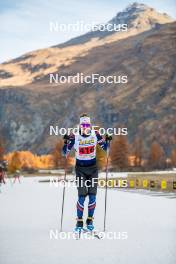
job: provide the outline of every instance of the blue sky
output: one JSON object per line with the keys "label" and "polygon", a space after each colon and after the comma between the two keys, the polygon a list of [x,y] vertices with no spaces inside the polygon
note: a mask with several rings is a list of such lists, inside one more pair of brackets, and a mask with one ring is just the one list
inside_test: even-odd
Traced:
{"label": "blue sky", "polygon": [[[78,21],[82,21],[86,24],[91,22],[98,23],[102,23],[106,22],[116,15],[116,13],[124,9],[128,5],[134,2],[126,0],[122,1],[114,0],[91,0],[87,1],[77,0],[68,0],[64,1],[58,0],[0,0],[0,34],[1,38],[0,47],[0,62],[2,62],[19,56],[25,53],[33,50],[47,47],[58,44],[78,35],[85,33],[83,32],[51,32],[49,29],[49,25],[50,21],[56,21],[62,24],[75,23]],[[137,2],[143,3],[155,8],[156,9],[161,12],[166,12],[174,18],[176,18],[176,0],[146,0],[142,1],[138,0]]]}

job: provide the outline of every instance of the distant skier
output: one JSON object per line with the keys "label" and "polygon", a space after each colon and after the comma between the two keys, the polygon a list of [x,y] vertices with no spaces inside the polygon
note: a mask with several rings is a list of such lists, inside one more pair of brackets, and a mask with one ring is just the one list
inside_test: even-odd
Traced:
{"label": "distant skier", "polygon": [[15,183],[18,178],[18,180],[19,184],[20,182],[20,171],[18,170],[16,170],[13,177],[14,177],[14,179],[13,183]]}
{"label": "distant skier", "polygon": [[80,129],[78,135],[71,134],[69,137],[68,135],[64,136],[65,142],[64,140],[63,152],[66,157],[74,145],[76,156],[76,165],[75,169],[76,173],[76,177],[78,184],[78,188],[77,186],[78,191],[77,212],[77,221],[75,231],[80,231],[83,227],[83,217],[84,205],[85,199],[87,195],[89,196],[88,211],[88,216],[86,221],[87,229],[91,231],[94,229],[93,220],[94,211],[96,206],[96,199],[98,180],[98,169],[96,163],[96,146],[98,143],[105,152],[108,147],[108,142],[113,138],[107,134],[104,139],[97,131],[92,129],[91,125],[90,118],[87,114],[80,115]]}
{"label": "distant skier", "polygon": [[2,168],[0,168],[0,184],[3,183],[5,184],[6,182],[5,183],[5,179],[4,170],[3,172]]}
{"label": "distant skier", "polygon": [[6,182],[5,183],[5,179],[6,173],[5,175],[6,167],[6,163],[7,165],[6,161],[0,161],[0,184],[3,183],[5,184]]}

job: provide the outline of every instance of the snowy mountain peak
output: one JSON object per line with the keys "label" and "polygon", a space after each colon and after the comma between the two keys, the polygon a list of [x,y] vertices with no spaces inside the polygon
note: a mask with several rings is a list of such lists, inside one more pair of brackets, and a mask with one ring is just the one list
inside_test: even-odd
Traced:
{"label": "snowy mountain peak", "polygon": [[116,24],[127,24],[129,28],[133,28],[142,29],[144,30],[152,28],[156,26],[156,24],[162,24],[166,23],[173,22],[173,19],[166,14],[165,13],[163,14],[158,12],[153,8],[141,3],[134,2],[128,6],[122,11],[117,13],[117,15],[111,20],[107,23]]}
{"label": "snowy mountain peak", "polygon": [[142,11],[152,9],[150,7],[142,3],[135,2],[127,6],[125,10],[127,11],[136,10]]}

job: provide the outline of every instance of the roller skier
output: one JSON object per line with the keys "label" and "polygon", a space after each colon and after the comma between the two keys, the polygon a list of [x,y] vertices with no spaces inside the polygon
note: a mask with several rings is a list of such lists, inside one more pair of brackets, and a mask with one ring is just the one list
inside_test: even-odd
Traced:
{"label": "roller skier", "polygon": [[107,151],[108,143],[112,138],[111,136],[107,135],[104,137],[101,136],[97,130],[93,130],[91,125],[90,118],[86,113],[80,116],[79,134],[64,135],[64,139],[63,154],[67,157],[73,146],[75,150],[76,160],[76,166],[75,166],[77,185],[78,194],[78,198],[76,206],[77,215],[77,219],[75,231],[80,233],[84,226],[83,217],[84,207],[84,203],[87,195],[89,199],[88,208],[88,215],[86,221],[86,226],[88,231],[93,231],[94,227],[93,220],[96,204],[96,200],[98,180],[98,169],[96,163],[96,145],[99,144],[101,148],[105,151]]}

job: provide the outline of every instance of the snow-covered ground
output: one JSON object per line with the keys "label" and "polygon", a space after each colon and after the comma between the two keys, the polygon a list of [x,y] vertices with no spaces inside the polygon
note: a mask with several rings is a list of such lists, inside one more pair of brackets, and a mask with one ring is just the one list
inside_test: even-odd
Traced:
{"label": "snow-covered ground", "polygon": [[[100,264],[105,263],[116,264],[129,264],[133,263],[138,264],[176,264],[176,194],[152,193],[148,191],[136,190],[108,190],[107,226],[107,230],[121,234],[127,231],[128,239],[104,239],[100,240],[96,239],[92,240],[84,239],[79,240],[69,239],[50,239],[50,231],[59,231],[62,193],[62,188],[51,187],[49,183],[38,183],[39,177],[34,178],[23,178],[21,184],[17,182],[12,186],[9,181],[5,186],[1,186],[0,201],[0,263],[5,264],[73,264]],[[66,189],[66,193],[63,228],[66,232],[72,231],[75,224],[75,206],[77,194],[76,189],[73,187]],[[95,216],[95,225],[97,229],[102,230],[103,226],[104,204],[104,189],[99,189],[97,199],[97,208]]]}

